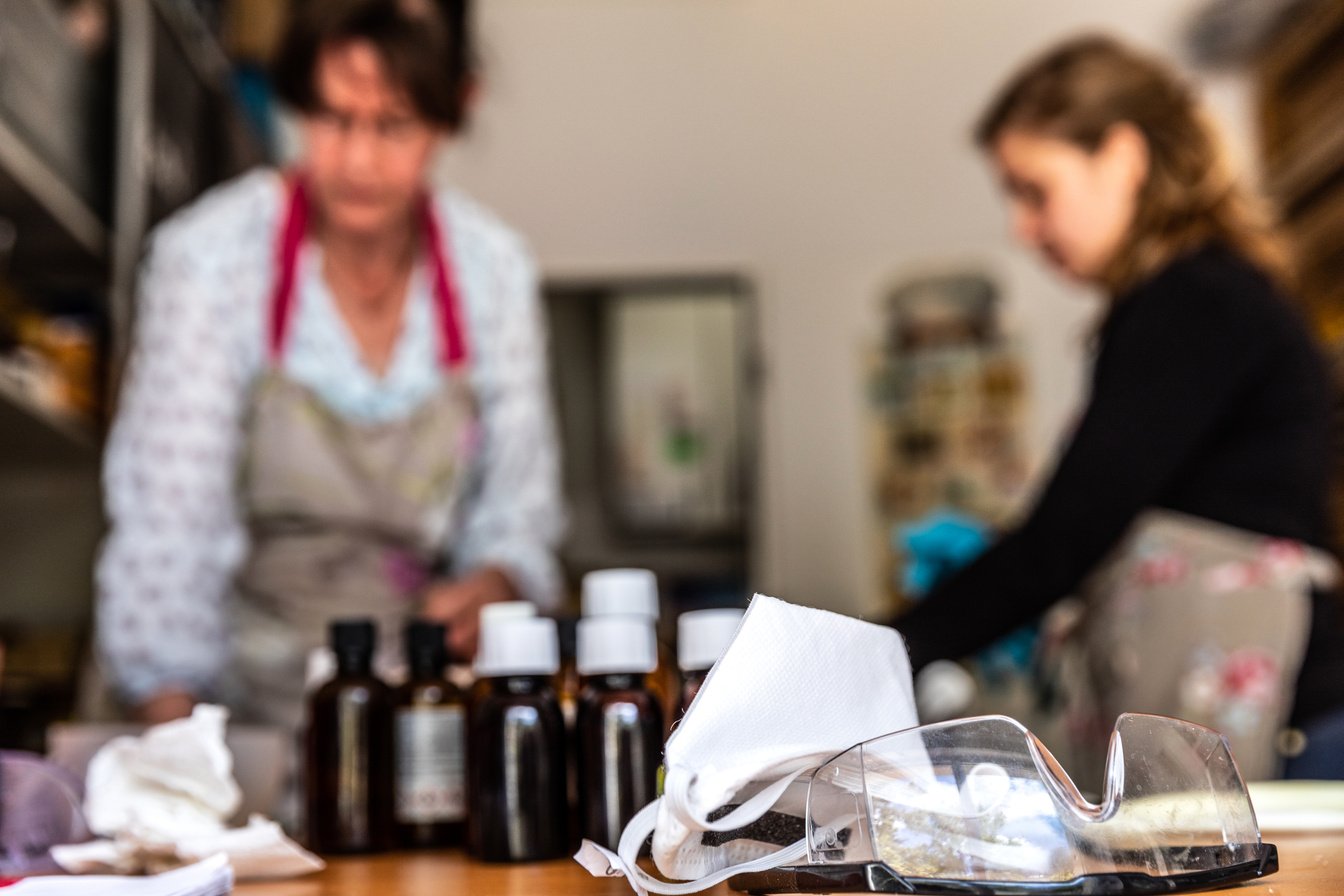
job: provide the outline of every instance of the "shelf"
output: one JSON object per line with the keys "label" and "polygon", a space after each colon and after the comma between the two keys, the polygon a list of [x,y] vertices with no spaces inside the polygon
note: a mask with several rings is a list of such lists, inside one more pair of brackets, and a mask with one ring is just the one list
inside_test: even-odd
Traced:
{"label": "shelf", "polygon": [[0,210],[16,229],[16,240],[9,270],[14,279],[47,284],[87,283],[105,275],[107,268],[108,231],[95,213],[47,164],[27,143],[4,118],[0,116]]}
{"label": "shelf", "polygon": [[[1340,314],[1344,268],[1344,141],[1344,66],[1337,48],[1344,37],[1344,5],[1335,0],[1315,0],[1297,5],[1291,21],[1269,42],[1254,65],[1260,145],[1266,190],[1277,205],[1284,233],[1292,240],[1299,272],[1298,293],[1309,312],[1316,331],[1332,359],[1336,380],[1344,369],[1344,317]],[[1337,477],[1328,497],[1337,532],[1344,532],[1344,478]],[[1336,468],[1344,457],[1336,451]]]}
{"label": "shelf", "polygon": [[6,438],[0,444],[0,458],[6,465],[45,466],[70,463],[96,463],[99,455],[97,435],[92,425],[73,416],[49,409],[39,404],[9,379],[0,377],[0,432],[6,433]]}
{"label": "shelf", "polygon": [[1286,148],[1279,160],[1268,169],[1266,177],[1266,190],[1289,217],[1298,217],[1326,193],[1330,192],[1328,188],[1344,171],[1344,107],[1322,109],[1310,124],[1285,141]]}

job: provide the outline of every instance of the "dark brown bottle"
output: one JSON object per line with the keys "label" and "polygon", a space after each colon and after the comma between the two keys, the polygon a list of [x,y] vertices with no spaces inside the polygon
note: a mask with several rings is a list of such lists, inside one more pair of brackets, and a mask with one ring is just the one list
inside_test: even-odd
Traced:
{"label": "dark brown bottle", "polygon": [[[584,575],[581,585],[582,618],[587,619],[614,617],[637,617],[648,621],[654,627],[656,639],[660,616],[660,599],[656,574],[651,570],[639,568],[607,568],[590,571]],[[665,709],[665,734],[670,732],[676,720],[678,681],[673,656],[665,644],[657,641],[657,663],[648,673],[647,684]]]}
{"label": "dark brown bottle", "polygon": [[392,819],[391,691],[370,671],[376,631],[370,620],[342,620],[331,623],[330,637],[337,664],[337,674],[310,697],[305,773],[308,842],[312,849],[321,854],[375,852],[389,848]]}
{"label": "dark brown bottle", "polygon": [[684,672],[681,692],[680,715],[684,715],[697,695],[707,676],[708,669]]}
{"label": "dark brown bottle", "polygon": [[626,825],[637,812],[656,798],[657,771],[662,759],[664,722],[662,704],[647,684],[647,674],[658,663],[655,635],[650,621],[631,617],[598,617],[580,621],[578,633],[578,668],[585,677],[577,712],[576,731],[580,825],[584,837],[614,850]]}
{"label": "dark brown bottle", "polygon": [[556,676],[555,686],[567,726],[572,730],[576,716],[579,694],[582,688],[582,682],[577,670],[577,630],[578,618],[557,618],[560,658],[560,669]]}
{"label": "dark brown bottle", "polygon": [[394,694],[395,824],[398,845],[409,848],[430,848],[462,845],[465,838],[466,801],[465,770],[466,703],[462,692],[445,678],[447,659],[444,625],[416,620],[406,627],[406,656],[411,677]]}
{"label": "dark brown bottle", "polygon": [[560,667],[554,683],[567,731],[567,801],[570,811],[568,819],[569,830],[573,833],[581,831],[581,825],[577,814],[579,805],[577,760],[578,756],[575,739],[575,727],[579,697],[583,684],[577,670],[577,625],[579,620],[574,617],[561,617],[556,620],[559,643]]}
{"label": "dark brown bottle", "polygon": [[534,861],[564,857],[573,850],[568,831],[566,730],[553,680],[559,666],[554,619],[501,619],[482,629],[476,667],[480,680],[469,715],[468,844],[472,856],[483,861]]}

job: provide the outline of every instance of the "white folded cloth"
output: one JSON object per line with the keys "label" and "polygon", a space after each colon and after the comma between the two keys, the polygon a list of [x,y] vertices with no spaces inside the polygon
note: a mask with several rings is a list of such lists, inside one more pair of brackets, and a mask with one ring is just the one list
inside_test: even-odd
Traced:
{"label": "white folded cloth", "polygon": [[221,853],[227,857],[237,880],[253,880],[287,878],[320,870],[326,866],[322,860],[287,837],[278,824],[255,814],[244,827],[170,840],[162,840],[144,836],[122,835],[110,840],[98,840],[87,843],[52,847],[51,856],[64,870],[73,874],[134,874],[171,869]]}
{"label": "white folded cloth", "polygon": [[224,823],[238,808],[242,796],[232,775],[233,759],[223,740],[228,711],[220,706],[197,705],[190,717],[152,727],[139,737],[119,737],[102,747],[88,765],[84,809],[90,830],[109,839],[52,847],[51,856],[66,871],[77,874],[104,873],[138,874],[178,867],[221,853],[226,855],[238,880],[295,876],[324,868],[323,861],[287,837],[277,823],[255,814],[243,828],[227,829]]}
{"label": "white folded cloth", "polygon": [[234,875],[227,856],[218,854],[188,866],[146,877],[124,877],[90,876],[80,877],[40,876],[23,879],[5,890],[7,896],[226,896],[233,891]]}

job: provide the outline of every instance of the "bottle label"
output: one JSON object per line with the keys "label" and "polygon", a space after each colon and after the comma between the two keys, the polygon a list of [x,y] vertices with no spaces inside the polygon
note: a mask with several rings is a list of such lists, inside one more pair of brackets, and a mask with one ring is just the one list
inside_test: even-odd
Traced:
{"label": "bottle label", "polygon": [[396,721],[397,749],[397,780],[396,811],[397,821],[405,823],[430,823],[459,821],[465,818],[464,711],[459,707],[422,707],[398,709]]}

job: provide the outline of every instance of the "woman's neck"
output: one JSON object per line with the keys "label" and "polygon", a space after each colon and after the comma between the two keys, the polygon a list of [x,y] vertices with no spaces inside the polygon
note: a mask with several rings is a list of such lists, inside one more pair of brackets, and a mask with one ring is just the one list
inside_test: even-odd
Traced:
{"label": "woman's neck", "polygon": [[323,274],[338,311],[344,319],[359,348],[364,363],[377,375],[382,375],[390,363],[398,336],[416,252],[417,229],[411,220],[404,225],[381,233],[350,233],[317,226],[315,237],[322,249]]}
{"label": "woman's neck", "polygon": [[343,231],[335,228],[319,226],[315,235],[322,250],[325,263],[329,271],[338,273],[339,278],[357,294],[348,297],[354,299],[386,299],[381,294],[389,282],[403,279],[414,263],[416,229],[410,220],[401,225],[377,233]]}
{"label": "woman's neck", "polygon": [[407,269],[415,259],[415,223],[408,221],[398,226],[375,232],[355,232],[339,230],[334,227],[317,227],[316,238],[323,250],[323,258],[335,259],[341,270],[373,275],[386,274]]}

